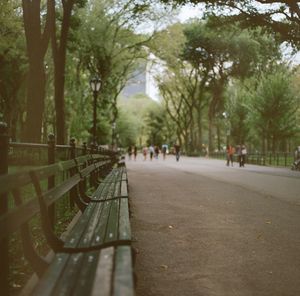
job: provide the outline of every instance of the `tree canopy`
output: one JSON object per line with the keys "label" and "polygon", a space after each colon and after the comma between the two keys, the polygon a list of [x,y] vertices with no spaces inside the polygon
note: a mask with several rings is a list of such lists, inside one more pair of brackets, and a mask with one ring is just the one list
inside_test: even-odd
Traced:
{"label": "tree canopy", "polygon": [[[89,86],[90,79],[96,75],[102,82],[97,98],[96,139],[99,144],[142,145],[180,142],[186,153],[199,154],[205,147],[211,151],[220,150],[228,143],[248,142],[250,146],[262,150],[288,150],[299,141],[299,102],[295,85],[299,83],[299,71],[283,59],[282,46],[286,41],[292,44],[296,52],[299,45],[299,3],[294,1],[221,1],[175,0],[171,2],[175,7],[186,3],[203,4],[204,15],[200,18],[190,20],[184,24],[174,21],[170,1],[126,0],[119,1],[74,0],[58,1],[20,1],[1,1],[0,8],[0,119],[7,122],[13,139],[34,142],[46,141],[48,133],[53,132],[60,144],[67,143],[69,138],[76,136],[80,142],[91,141],[93,121],[92,91]],[[153,75],[160,93],[160,102],[154,103],[143,93],[125,100],[123,90],[129,82],[142,75],[148,87],[151,64],[156,64],[157,68]]]}

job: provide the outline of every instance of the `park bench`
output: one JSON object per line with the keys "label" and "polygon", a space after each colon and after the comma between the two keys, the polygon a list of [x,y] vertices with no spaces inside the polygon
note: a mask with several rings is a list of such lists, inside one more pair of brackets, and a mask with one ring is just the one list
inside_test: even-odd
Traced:
{"label": "park bench", "polygon": [[[134,295],[130,229],[127,178],[126,169],[123,162],[117,163],[117,159],[96,154],[90,154],[66,161],[25,172],[5,175],[0,177],[0,197],[11,192],[16,206],[0,216],[0,239],[3,243],[11,233],[20,230],[23,243],[24,253],[34,270],[39,275],[40,280],[32,295]],[[51,209],[58,200],[64,198],[67,193],[83,213],[63,240],[54,233],[53,226],[53,217],[51,217]],[[28,223],[39,212],[43,231],[49,245],[56,255],[53,261],[49,263],[36,252],[31,237]],[[51,188],[45,187],[44,181],[62,172],[67,173],[66,179]],[[31,184],[34,186],[36,197],[23,202],[22,188]],[[89,190],[94,186],[95,191]]]}

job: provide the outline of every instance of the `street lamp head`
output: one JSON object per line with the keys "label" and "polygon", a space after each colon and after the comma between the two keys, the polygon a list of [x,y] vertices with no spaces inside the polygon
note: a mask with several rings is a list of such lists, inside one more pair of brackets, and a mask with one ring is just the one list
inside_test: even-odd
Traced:
{"label": "street lamp head", "polygon": [[95,77],[90,80],[90,85],[93,92],[98,92],[100,89],[101,85],[101,81],[98,76]]}

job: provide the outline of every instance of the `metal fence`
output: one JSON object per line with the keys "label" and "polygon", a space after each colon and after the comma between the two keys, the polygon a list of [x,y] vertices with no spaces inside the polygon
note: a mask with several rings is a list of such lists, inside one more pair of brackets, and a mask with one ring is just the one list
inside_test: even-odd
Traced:
{"label": "metal fence", "polygon": [[[276,166],[287,167],[291,166],[294,161],[295,161],[295,157],[294,153],[284,152],[270,152],[266,153],[251,153],[247,154],[246,161],[246,163],[265,166]],[[218,159],[222,159],[226,160],[227,157],[225,152],[214,152],[209,154],[210,159],[211,158]],[[238,155],[234,154],[234,161],[238,161]]]}

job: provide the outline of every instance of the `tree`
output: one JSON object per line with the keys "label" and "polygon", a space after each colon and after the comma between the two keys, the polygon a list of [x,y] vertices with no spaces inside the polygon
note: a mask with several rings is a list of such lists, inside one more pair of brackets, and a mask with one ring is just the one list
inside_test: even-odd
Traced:
{"label": "tree", "polygon": [[211,95],[208,106],[208,120],[209,128],[208,143],[210,152],[214,151],[214,127],[217,131],[218,145],[218,149],[220,149],[220,121],[216,119],[224,112],[224,93],[228,80],[234,77],[238,78],[242,80],[262,70],[275,61],[280,57],[278,43],[274,42],[274,39],[264,34],[259,29],[255,30],[244,30],[237,26],[229,26],[225,28],[214,27],[216,20],[209,18],[205,21],[194,22],[187,26],[184,31],[187,40],[184,49],[183,58],[192,64],[194,68],[202,69],[202,75],[209,84]]}
{"label": "tree", "polygon": [[[26,111],[26,119],[24,135],[24,140],[31,142],[40,142],[41,138],[42,125],[44,109],[45,89],[46,81],[44,60],[46,52],[47,51],[50,37],[50,33],[51,19],[56,17],[51,15],[51,2],[54,0],[47,0],[47,4],[46,7],[42,7],[41,0],[36,0],[30,1],[26,0],[22,0],[24,25],[26,40],[29,68],[28,79]],[[41,8],[46,16],[44,21],[41,17]]]}
{"label": "tree", "polygon": [[152,144],[156,146],[160,147],[164,144],[169,143],[172,141],[169,137],[168,128],[167,124],[168,118],[166,111],[161,105],[157,104],[154,108],[149,109],[146,116],[145,122],[147,125],[147,144],[150,145]]}
{"label": "tree", "polygon": [[[117,105],[117,99],[127,82],[132,76],[139,65],[138,60],[145,59],[147,54],[143,47],[151,38],[151,36],[135,34],[134,29],[135,24],[133,23],[134,7],[130,5],[133,1],[121,1],[122,6],[118,7],[119,1],[101,1],[93,4],[93,10],[89,6],[81,12],[81,17],[85,19],[79,31],[78,40],[80,51],[78,54],[78,62],[82,70],[87,70],[88,76],[98,75],[101,81],[101,88],[99,94],[98,107],[106,110],[108,120],[112,122],[116,122],[118,116]],[[108,106],[112,106],[109,111]]]}
{"label": "tree", "polygon": [[299,126],[295,123],[297,122],[296,113],[299,108],[299,98],[294,91],[291,82],[291,73],[286,67],[278,67],[276,71],[263,75],[258,83],[257,90],[253,93],[251,105],[248,107],[254,110],[252,117],[253,124],[261,138],[262,146],[262,151],[271,150],[274,152],[281,146],[278,146],[299,132]]}
{"label": "tree", "polygon": [[[163,98],[163,102],[170,120],[175,124],[176,137],[182,146],[183,142],[188,153],[196,149],[202,144],[201,113],[205,103],[205,98],[203,94],[205,83],[205,76],[200,68],[191,66],[186,60],[182,58],[182,52],[186,41],[182,25],[178,23],[171,26],[160,32],[153,41],[151,45],[152,51],[163,61],[164,71],[161,75],[157,75],[158,84]],[[197,114],[194,113],[197,108]]]}
{"label": "tree", "polygon": [[[52,52],[54,64],[54,96],[56,115],[56,122],[57,144],[65,144],[65,135],[66,131],[65,122],[66,121],[65,114],[65,100],[64,96],[65,80],[66,57],[69,32],[72,22],[72,14],[76,5],[81,8],[85,4],[85,0],[61,0],[61,4],[59,9],[62,9],[62,15],[58,18],[54,17],[60,13],[56,14],[55,1],[51,1],[51,36]],[[57,26],[58,20],[61,19],[61,23],[60,27]],[[61,31],[58,35],[57,31]]]}
{"label": "tree", "polygon": [[[236,0],[212,0],[208,1],[196,0],[172,0],[171,3],[176,4],[184,4],[188,3],[197,4],[201,3],[206,4],[206,8],[210,8],[213,12],[215,8],[224,8],[223,11],[217,10],[218,16],[223,16],[224,18],[219,18],[220,23],[226,24],[236,22],[243,23],[245,27],[255,27],[259,26],[268,29],[270,33],[274,32],[278,33],[282,41],[286,41],[297,47],[300,45],[300,36],[299,32],[300,20],[300,4],[298,1],[284,0]],[[164,3],[170,3],[170,1],[164,0],[160,1]]]}
{"label": "tree", "polygon": [[149,124],[151,124],[152,120],[149,121],[149,113],[159,111],[161,108],[160,104],[154,101],[145,95],[141,94],[138,94],[134,96],[126,99],[121,97],[118,102],[119,116],[116,127],[116,131],[120,136],[120,143],[125,147],[129,146],[134,144],[140,147],[147,144],[149,139]]}
{"label": "tree", "polygon": [[248,81],[244,81],[234,80],[231,85],[227,89],[225,95],[225,111],[222,120],[226,127],[226,132],[228,139],[227,144],[236,145],[245,143],[249,140],[250,136],[249,134],[250,130],[249,113],[249,106],[251,106],[249,102],[251,95],[249,92],[247,87]]}
{"label": "tree", "polygon": [[18,123],[20,120],[24,103],[22,99],[23,93],[21,93],[26,75],[26,69],[27,67],[25,53],[25,41],[22,34],[22,17],[16,13],[19,4],[14,1],[2,1],[0,4],[0,33],[1,37],[0,44],[0,114],[1,120],[7,123],[13,140],[16,140],[17,136]]}

